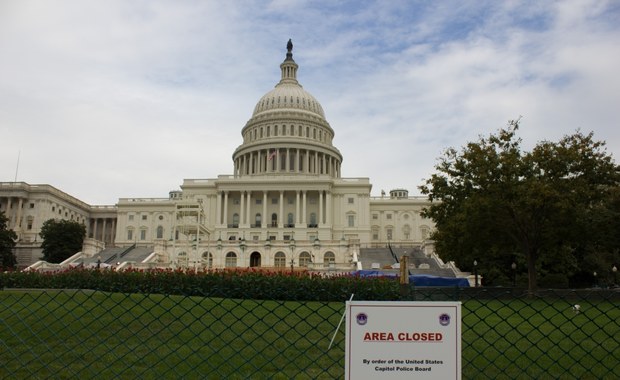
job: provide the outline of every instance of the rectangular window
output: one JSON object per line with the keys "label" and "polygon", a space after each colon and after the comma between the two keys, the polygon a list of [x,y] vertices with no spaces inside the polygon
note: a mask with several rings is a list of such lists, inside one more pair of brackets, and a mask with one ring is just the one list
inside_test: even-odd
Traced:
{"label": "rectangular window", "polygon": [[378,239],[378,235],[377,233],[373,233],[372,238],[374,240],[378,240],[379,238]]}
{"label": "rectangular window", "polygon": [[30,203],[30,207],[32,210],[35,206],[35,204],[34,203]]}
{"label": "rectangular window", "polygon": [[278,203],[278,198],[273,198],[272,197],[271,202],[273,205],[277,205]]}
{"label": "rectangular window", "polygon": [[283,238],[283,240],[288,241],[290,240],[290,235],[284,235]]}
{"label": "rectangular window", "polygon": [[235,205],[239,205],[240,203],[240,199],[235,198],[234,200],[233,198],[233,204]]}
{"label": "rectangular window", "polygon": [[289,205],[291,205],[295,203],[295,198],[289,197],[287,200]]}
{"label": "rectangular window", "polygon": [[255,202],[256,205],[262,205],[262,199],[256,199]]}
{"label": "rectangular window", "polygon": [[130,214],[129,216],[128,214],[128,219],[129,221],[133,221],[134,219],[134,215]]}
{"label": "rectangular window", "polygon": [[392,238],[392,229],[388,229],[387,232],[387,236],[388,240],[391,240]]}
{"label": "rectangular window", "polygon": [[377,220],[378,219],[378,215],[377,214],[373,214],[372,217],[373,220]]}
{"label": "rectangular window", "polygon": [[392,214],[386,214],[386,219],[391,220],[392,218]]}
{"label": "rectangular window", "polygon": [[355,216],[353,215],[348,215],[347,217],[348,223],[348,227],[354,227],[355,223]]}
{"label": "rectangular window", "polygon": [[144,220],[142,221],[147,220],[147,215],[142,215],[142,220]]}
{"label": "rectangular window", "polygon": [[146,240],[146,230],[140,230],[140,240]]}
{"label": "rectangular window", "polygon": [[133,240],[133,230],[128,230],[127,233],[127,240]]}
{"label": "rectangular window", "polygon": [[353,197],[349,197],[348,200],[348,204],[354,204],[354,199]]}

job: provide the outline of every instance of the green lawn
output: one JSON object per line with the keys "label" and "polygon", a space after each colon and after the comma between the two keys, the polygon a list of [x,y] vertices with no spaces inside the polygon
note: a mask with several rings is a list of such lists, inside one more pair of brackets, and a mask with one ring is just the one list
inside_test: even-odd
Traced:
{"label": "green lawn", "polygon": [[565,301],[527,300],[520,299],[507,301],[468,301],[463,304],[462,329],[463,378],[480,378],[475,374],[479,372],[492,379],[510,379],[521,378],[544,379],[566,378],[587,379],[617,379],[620,368],[620,310],[618,305],[608,301],[592,302],[580,301],[581,311],[576,314],[572,309],[572,304]]}
{"label": "green lawn", "polygon": [[[194,297],[109,293],[90,291],[31,291],[0,291],[0,378],[133,378],[292,379],[323,379],[342,378],[344,373],[344,327],[337,335],[334,346],[328,351],[329,342],[344,310],[344,303],[239,300]],[[562,378],[598,379],[610,378],[620,370],[620,312],[618,306],[606,301],[587,303],[581,302],[582,312],[575,315],[566,301],[522,300],[464,301],[462,316],[463,346],[463,379]]]}

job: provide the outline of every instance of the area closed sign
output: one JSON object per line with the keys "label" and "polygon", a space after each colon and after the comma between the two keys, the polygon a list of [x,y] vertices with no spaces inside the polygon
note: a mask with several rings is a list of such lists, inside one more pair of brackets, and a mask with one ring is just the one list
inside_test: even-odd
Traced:
{"label": "area closed sign", "polygon": [[346,321],[345,378],[354,380],[383,378],[390,379],[461,379],[461,302],[403,302],[369,301],[349,301],[346,305]]}

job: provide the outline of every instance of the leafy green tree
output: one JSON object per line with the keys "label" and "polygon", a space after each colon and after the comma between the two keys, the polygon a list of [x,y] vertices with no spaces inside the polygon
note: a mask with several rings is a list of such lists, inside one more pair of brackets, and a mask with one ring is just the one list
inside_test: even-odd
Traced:
{"label": "leafy green tree", "polygon": [[[480,268],[491,275],[490,281],[502,276],[502,268],[510,268],[512,261],[526,266],[529,292],[537,289],[537,273],[571,276],[579,269],[580,261],[575,250],[576,246],[589,247],[596,243],[593,236],[587,236],[587,221],[597,216],[596,208],[601,206],[619,186],[619,171],[612,158],[605,150],[605,143],[593,140],[593,133],[585,135],[578,131],[556,143],[545,141],[538,143],[529,153],[521,149],[521,139],[515,136],[519,126],[518,121],[511,121],[506,129],[469,143],[459,151],[453,148],[447,149],[436,166],[436,172],[419,189],[431,199],[431,205],[423,210],[424,216],[432,218],[436,224],[435,240],[438,253],[455,262],[465,270],[471,270],[473,261],[477,259]],[[599,236],[597,241],[604,240],[605,236]]]}
{"label": "leafy green tree", "polygon": [[13,250],[15,246],[15,242],[17,238],[17,236],[13,230],[8,229],[8,220],[3,212],[0,212],[0,267],[5,268],[14,268],[17,262]]}
{"label": "leafy green tree", "polygon": [[44,255],[42,259],[52,263],[59,263],[80,251],[81,251],[86,233],[86,229],[84,225],[74,221],[50,219],[44,222],[40,232],[43,242],[41,246],[43,250]]}

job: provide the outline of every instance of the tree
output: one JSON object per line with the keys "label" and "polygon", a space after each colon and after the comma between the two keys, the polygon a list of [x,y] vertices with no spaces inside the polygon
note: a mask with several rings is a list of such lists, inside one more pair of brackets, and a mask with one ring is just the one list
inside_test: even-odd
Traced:
{"label": "tree", "polygon": [[521,150],[521,139],[515,136],[519,126],[518,121],[511,121],[506,129],[500,129],[498,133],[468,144],[459,151],[453,148],[447,149],[436,166],[437,172],[420,187],[421,192],[429,196],[431,205],[423,210],[423,215],[432,218],[436,224],[435,240],[438,253],[454,261],[465,270],[470,269],[475,259],[493,277],[502,276],[502,268],[510,268],[512,262],[524,262],[527,268],[529,292],[534,292],[537,287],[537,272],[569,276],[578,270],[579,261],[574,248],[579,246],[586,247],[593,245],[592,237],[584,233],[587,229],[586,222],[619,186],[619,171],[611,156],[606,153],[604,142],[594,141],[592,133],[585,135],[578,131],[556,143],[545,141],[538,143],[529,153]]}
{"label": "tree", "polygon": [[52,263],[59,263],[80,251],[81,251],[86,232],[85,226],[75,221],[49,219],[43,223],[40,234],[43,240],[42,247],[44,255],[42,259]]}
{"label": "tree", "polygon": [[15,255],[13,251],[17,237],[17,236],[13,230],[8,229],[8,220],[3,212],[0,212],[0,267],[5,268],[14,268],[17,262]]}

